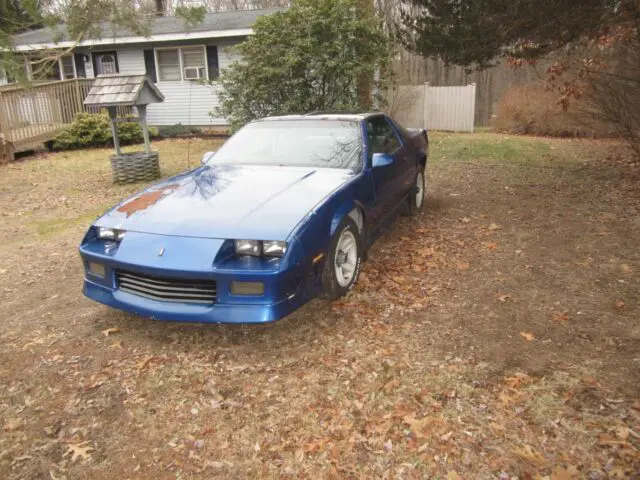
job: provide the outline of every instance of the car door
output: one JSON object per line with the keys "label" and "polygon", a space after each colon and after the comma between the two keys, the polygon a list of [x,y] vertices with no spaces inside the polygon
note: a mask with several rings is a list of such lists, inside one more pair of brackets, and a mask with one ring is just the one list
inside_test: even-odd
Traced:
{"label": "car door", "polygon": [[418,152],[407,137],[403,136],[402,131],[394,121],[386,116],[387,121],[391,124],[393,129],[399,137],[402,143],[402,147],[396,153],[397,161],[400,165],[399,172],[402,177],[399,183],[399,200],[403,199],[405,194],[411,191],[414,186],[419,164]]}
{"label": "car door", "polygon": [[[365,123],[367,147],[367,164],[370,169],[375,191],[375,204],[372,210],[373,222],[378,226],[387,218],[399,201],[401,187],[403,177],[402,164],[399,160],[399,154],[402,154],[402,142],[383,114],[365,119]],[[387,165],[377,166],[372,165],[373,154],[380,153],[390,155],[393,161]]]}

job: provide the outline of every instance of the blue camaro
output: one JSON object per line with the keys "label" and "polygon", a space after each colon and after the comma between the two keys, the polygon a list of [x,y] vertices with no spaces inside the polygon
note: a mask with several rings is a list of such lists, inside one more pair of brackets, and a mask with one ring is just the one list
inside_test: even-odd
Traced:
{"label": "blue camaro", "polygon": [[368,247],[401,209],[415,215],[423,208],[428,142],[426,130],[406,130],[382,113],[363,114],[316,114],[267,118],[250,123],[233,135],[218,151],[205,154],[201,167],[168,179],[122,202],[95,221],[81,242],[80,252],[85,268],[84,294],[96,302],[155,319],[223,323],[261,323],[281,319],[321,292],[335,300],[353,288]]}

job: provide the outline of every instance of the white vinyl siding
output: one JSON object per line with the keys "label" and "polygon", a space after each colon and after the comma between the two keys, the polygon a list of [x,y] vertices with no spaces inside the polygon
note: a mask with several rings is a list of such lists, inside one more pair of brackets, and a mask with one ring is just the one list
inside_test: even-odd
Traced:
{"label": "white vinyl siding", "polygon": [[[203,127],[228,125],[226,119],[219,117],[213,117],[209,114],[214,111],[218,104],[218,92],[221,87],[215,81],[212,85],[177,80],[175,81],[160,81],[155,84],[165,97],[165,102],[148,105],[147,120],[150,125],[162,126],[179,124]],[[163,48],[156,44],[146,44],[117,46],[119,73],[124,75],[145,74],[144,49]],[[229,47],[239,42],[230,40],[216,42],[218,53],[218,66],[221,71],[229,65],[238,59],[238,55]],[[94,78],[91,62],[85,63],[88,78]]]}

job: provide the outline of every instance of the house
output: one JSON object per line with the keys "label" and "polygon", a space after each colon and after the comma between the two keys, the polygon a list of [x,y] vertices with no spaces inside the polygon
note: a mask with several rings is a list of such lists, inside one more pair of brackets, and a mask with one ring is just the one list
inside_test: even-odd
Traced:
{"label": "house", "polygon": [[[226,125],[225,119],[211,115],[217,105],[217,94],[220,88],[215,82],[221,70],[238,58],[232,47],[252,34],[252,27],[258,17],[282,10],[277,8],[267,9],[210,13],[205,15],[204,21],[188,28],[181,18],[163,16],[154,18],[151,22],[149,35],[145,37],[134,35],[127,31],[107,32],[107,25],[103,25],[103,34],[97,38],[88,38],[76,43],[68,39],[64,25],[54,29],[46,28],[25,32],[14,37],[15,50],[25,54],[25,66],[28,77],[32,72],[29,60],[42,52],[53,49],[71,49],[70,53],[61,56],[56,64],[47,72],[46,79],[55,80],[65,80],[77,78],[93,78],[102,74],[148,74],[166,99],[163,103],[150,105],[147,114],[148,124],[157,126],[178,124],[206,127]],[[213,80],[213,85],[204,84],[203,80]]]}

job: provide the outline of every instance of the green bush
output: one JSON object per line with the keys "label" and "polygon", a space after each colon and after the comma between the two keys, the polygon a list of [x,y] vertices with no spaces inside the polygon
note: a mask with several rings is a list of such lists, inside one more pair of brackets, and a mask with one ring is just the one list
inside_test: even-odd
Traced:
{"label": "green bush", "polygon": [[202,133],[200,129],[196,127],[187,126],[180,123],[168,126],[163,126],[156,128],[157,132],[154,136],[161,138],[173,138],[177,137],[194,135],[198,135]]}
{"label": "green bush", "polygon": [[386,91],[392,80],[391,64],[394,53],[392,42],[380,17],[361,13],[362,3],[357,0],[295,0],[287,10],[260,17],[253,27],[253,34],[235,48],[240,58],[223,70],[217,83],[221,88],[219,95],[219,105],[213,116],[226,118],[233,131],[250,121],[264,116],[319,111],[369,110],[373,108],[371,93],[374,92],[377,107],[384,106],[384,99],[381,93]]}
{"label": "green bush", "polygon": [[[113,145],[111,129],[108,115],[101,113],[97,114],[85,113],[80,113],[75,118],[73,122],[57,135],[53,142],[53,148],[57,150],[76,149],[95,147],[104,147]],[[138,123],[118,123],[117,127],[119,135],[120,144],[125,145],[143,142],[142,130]],[[150,128],[150,135],[157,134],[157,130]]]}

